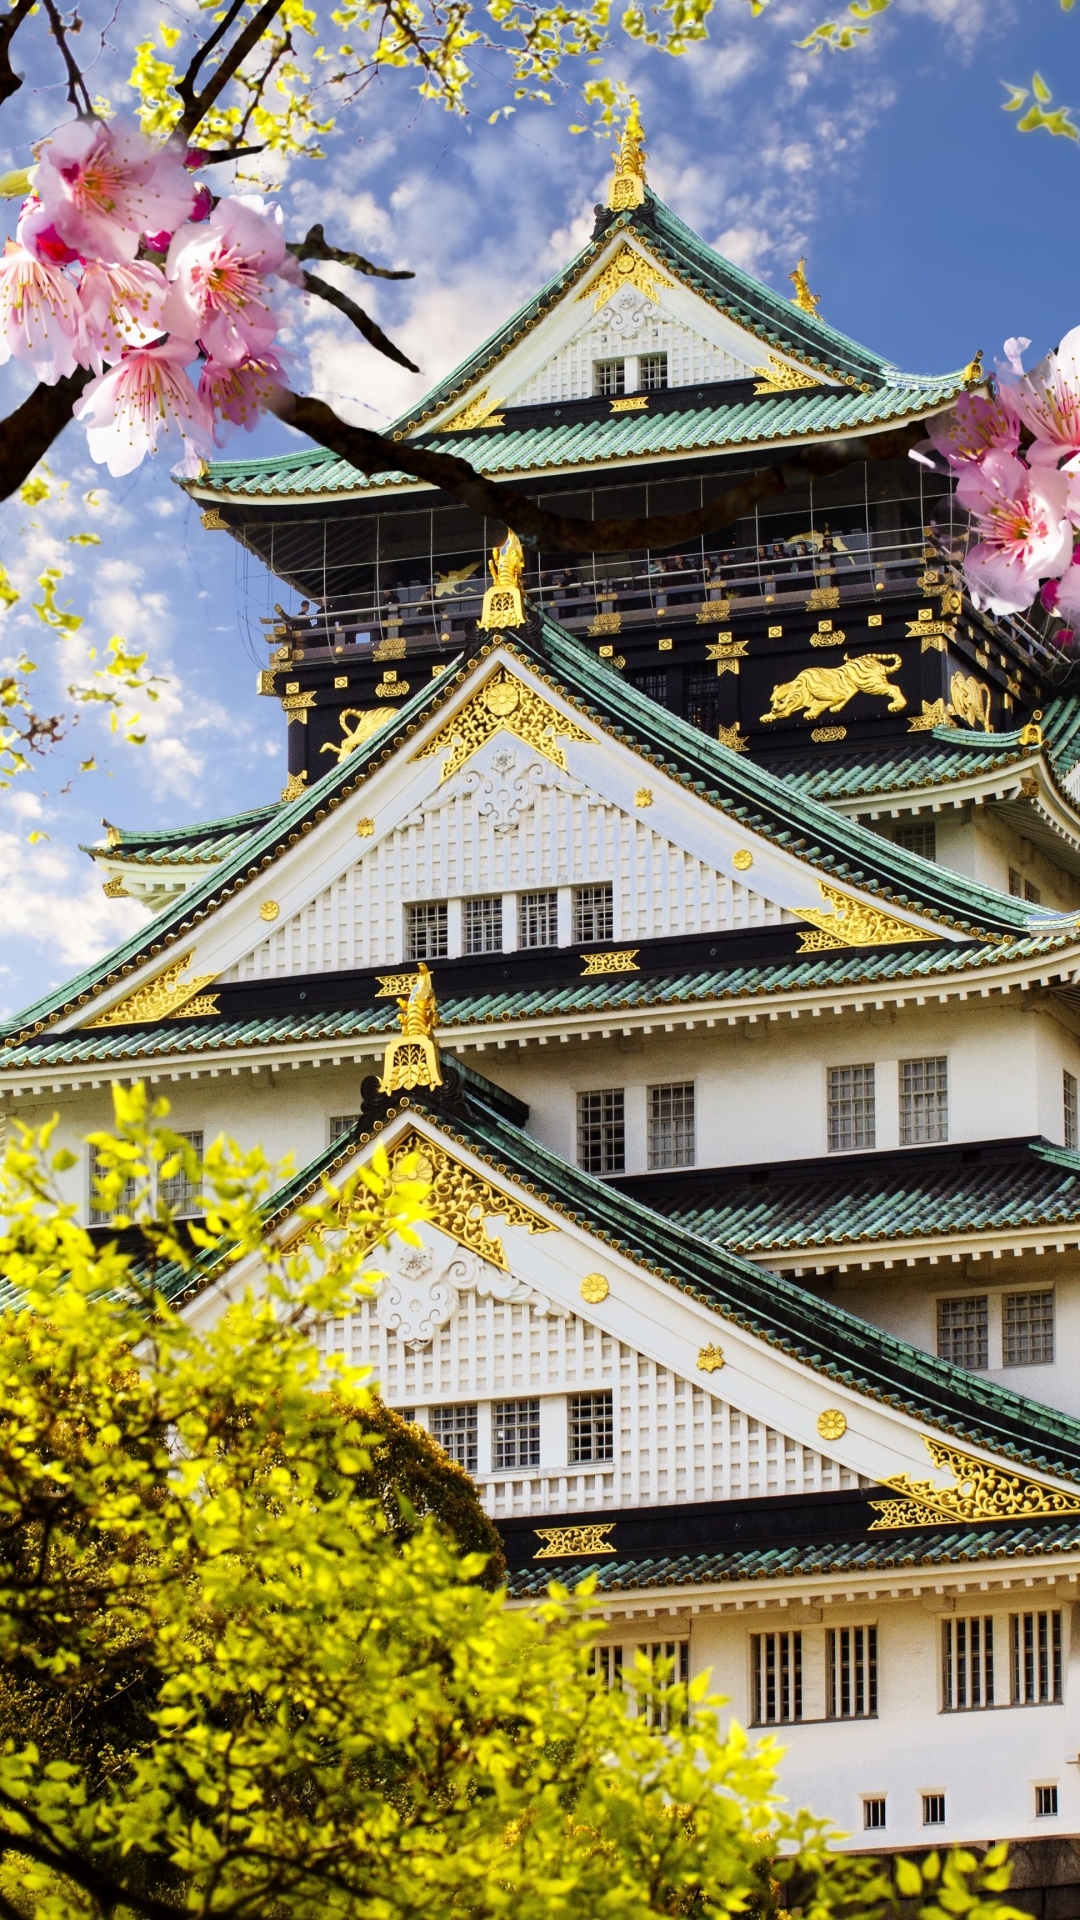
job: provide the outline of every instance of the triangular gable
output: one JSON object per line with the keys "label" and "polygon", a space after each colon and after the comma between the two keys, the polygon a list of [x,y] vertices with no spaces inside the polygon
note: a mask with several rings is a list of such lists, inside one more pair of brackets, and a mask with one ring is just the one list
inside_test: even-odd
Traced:
{"label": "triangular gable", "polygon": [[[554,1452],[539,1482],[506,1497],[505,1512],[633,1506],[763,1493],[798,1494],[866,1483],[886,1489],[880,1526],[1080,1512],[1080,1423],[973,1377],[670,1225],[555,1157],[475,1094],[454,1088],[446,1096],[398,1096],[302,1173],[276,1204],[270,1231],[288,1244],[299,1207],[327,1173],[340,1182],[381,1143],[391,1158],[417,1154],[431,1189],[420,1246],[372,1258],[386,1275],[377,1298],[323,1331],[324,1344],[374,1366],[389,1401],[406,1408],[525,1395],[542,1399],[611,1388],[619,1442],[612,1461],[580,1469]],[[187,1283],[188,1312],[212,1318],[222,1296],[204,1280]],[[229,1291],[257,1281],[254,1263],[240,1261],[219,1283]]]}

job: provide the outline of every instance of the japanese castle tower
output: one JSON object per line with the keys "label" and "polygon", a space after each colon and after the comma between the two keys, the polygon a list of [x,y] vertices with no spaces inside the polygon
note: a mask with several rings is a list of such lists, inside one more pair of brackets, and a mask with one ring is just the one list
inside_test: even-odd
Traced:
{"label": "japanese castle tower", "polygon": [[[1080,1628],[1080,700],[1046,631],[974,611],[957,568],[967,534],[943,480],[909,460],[848,465],[836,478],[775,494],[738,524],[670,550],[582,556],[504,548],[492,588],[486,561],[507,531],[400,472],[366,475],[319,450],[212,466],[192,487],[204,517],[269,566],[280,598],[257,691],[283,706],[289,752],[280,802],[169,832],[114,829],[92,854],[107,890],[145,902],[143,931],[10,1023],[0,1067],[6,1110],[34,1120],[59,1110],[61,1135],[82,1157],[69,1191],[94,1220],[84,1134],[108,1121],[110,1080],[141,1077],[169,1096],[179,1128],[295,1156],[271,1213],[276,1233],[315,1187],[373,1152],[420,1150],[434,1184],[423,1248],[394,1251],[378,1296],[321,1338],[372,1366],[388,1403],[424,1425],[471,1471],[504,1535],[514,1596],[595,1575],[609,1677],[642,1645],[712,1676],[742,1722],[780,1732],[787,1796],[840,1824],[854,1848],[1018,1841],[1022,1900],[1049,1920],[1080,1914]],[[706,248],[646,186],[640,146],[627,139],[591,241],[393,432],[456,454],[568,516],[688,514],[798,447],[873,436],[939,413],[982,371],[909,375],[832,327],[797,268],[789,301]],[[189,1311],[214,1312],[213,1259]]]}

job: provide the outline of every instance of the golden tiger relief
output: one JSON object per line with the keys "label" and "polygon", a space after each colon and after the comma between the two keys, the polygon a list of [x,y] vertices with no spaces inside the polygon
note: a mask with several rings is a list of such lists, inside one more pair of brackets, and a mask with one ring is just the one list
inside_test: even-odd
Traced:
{"label": "golden tiger relief", "polygon": [[835,667],[815,666],[805,668],[790,682],[778,685],[772,689],[770,710],[761,716],[762,723],[785,719],[801,713],[810,721],[825,712],[839,712],[857,693],[862,692],[888,699],[888,712],[898,712],[908,704],[900,688],[890,683],[889,676],[900,669],[902,658],[898,653],[874,653],[855,657],[845,656],[843,664]]}

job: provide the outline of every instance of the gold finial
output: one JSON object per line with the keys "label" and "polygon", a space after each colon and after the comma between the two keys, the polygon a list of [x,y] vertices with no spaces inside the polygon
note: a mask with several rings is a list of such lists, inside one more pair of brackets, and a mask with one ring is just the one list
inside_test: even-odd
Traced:
{"label": "gold finial", "polygon": [[391,1039],[386,1048],[380,1091],[386,1094],[419,1086],[434,1088],[443,1084],[434,1038],[438,1009],[430,972],[425,962],[419,961],[417,975],[407,999],[398,999],[400,1034]]}
{"label": "gold finial", "polygon": [[632,101],[628,117],[617,151],[613,154],[614,172],[609,188],[607,204],[612,211],[629,211],[644,203],[646,177],[645,164],[647,156],[644,145],[644,134],[636,101]]}
{"label": "gold finial", "polygon": [[1031,721],[1024,725],[1020,731],[1018,744],[1023,747],[1041,747],[1043,743],[1043,735],[1040,723],[1043,716],[1041,710],[1037,710],[1033,713]]}
{"label": "gold finial", "polygon": [[806,260],[801,256],[789,277],[795,288],[793,302],[800,311],[816,316],[821,298],[810,291],[805,271]]}
{"label": "gold finial", "polygon": [[509,530],[502,546],[493,548],[489,568],[494,583],[485,593],[479,627],[486,630],[522,626],[525,618],[521,586],[524,570],[524,555],[520,539],[513,530]]}
{"label": "gold finial", "polygon": [[964,369],[961,378],[964,385],[969,386],[976,385],[982,382],[985,377],[983,367],[983,350],[980,349]]}

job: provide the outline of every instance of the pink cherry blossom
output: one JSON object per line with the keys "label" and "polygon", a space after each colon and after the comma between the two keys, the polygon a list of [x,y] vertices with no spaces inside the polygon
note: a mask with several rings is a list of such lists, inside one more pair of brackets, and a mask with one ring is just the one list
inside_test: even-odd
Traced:
{"label": "pink cherry blossom", "polygon": [[958,473],[995,447],[1014,454],[1019,442],[1020,420],[1012,403],[1009,388],[1004,388],[995,400],[976,394],[962,394],[949,412],[928,421],[928,434],[935,449]]}
{"label": "pink cherry blossom", "polygon": [[20,211],[16,232],[17,241],[37,258],[58,266],[74,263],[81,256],[62,239],[55,226],[52,216],[42,205],[36,195],[31,195],[24,203]]}
{"label": "pink cherry blossom", "polygon": [[268,350],[258,355],[251,355],[234,367],[212,359],[204,365],[199,384],[199,393],[214,415],[252,431],[273,390],[284,380],[284,370],[276,355]]}
{"label": "pink cherry blossom", "polygon": [[1062,457],[1080,453],[1080,328],[1075,328],[1065,335],[1056,352],[1050,352],[1029,375],[1025,375],[1011,391],[1015,405],[1035,440],[1028,457],[1033,465],[1056,465]]}
{"label": "pink cherry blossom", "polygon": [[979,541],[965,556],[965,572],[974,603],[999,615],[1022,611],[1030,606],[1044,578],[1062,574],[1072,558],[1074,533],[1067,514],[1080,505],[1070,477],[1047,466],[1029,469],[1023,461],[1006,451],[991,449],[980,462],[968,464],[961,473],[956,492],[959,503],[975,516]]}
{"label": "pink cherry blossom", "polygon": [[34,189],[60,237],[85,257],[115,262],[135,259],[140,235],[148,231],[174,232],[187,217],[193,204],[194,187],[184,168],[182,152],[172,146],[155,147],[134,127],[117,120],[105,125],[73,121],[63,126],[41,150]]}
{"label": "pink cherry blossom", "polygon": [[258,196],[241,196],[220,201],[204,226],[188,225],[174,236],[165,268],[173,286],[164,320],[200,341],[211,359],[237,366],[249,355],[257,356],[271,346],[278,327],[278,316],[268,304],[267,276],[293,277],[294,260],[286,251],[280,207],[266,205]]}
{"label": "pink cherry blossom", "polygon": [[1006,364],[1014,375],[1023,378],[1024,372],[1022,356],[1031,343],[1030,339],[1025,336],[1013,336],[1004,342],[1003,349]]}
{"label": "pink cherry blossom", "polygon": [[182,470],[193,474],[212,451],[212,418],[206,401],[201,398],[184,368],[196,357],[194,343],[173,337],[166,342],[132,350],[113,367],[90,383],[73,412],[86,424],[90,455],[119,477],[137,468],[146,454],[156,452],[160,435],[176,430],[183,438],[185,454]]}
{"label": "pink cherry blossom", "polygon": [[0,261],[0,365],[13,356],[31,365],[38,380],[49,385],[73,373],[79,363],[78,350],[82,318],[75,287],[59,268],[39,258],[9,240]]}
{"label": "pink cherry blossom", "polygon": [[83,315],[84,364],[93,365],[100,373],[103,361],[116,361],[129,347],[145,345],[162,333],[161,315],[168,289],[164,273],[152,263],[140,261],[109,266],[101,262],[88,262],[79,281],[78,296]]}

